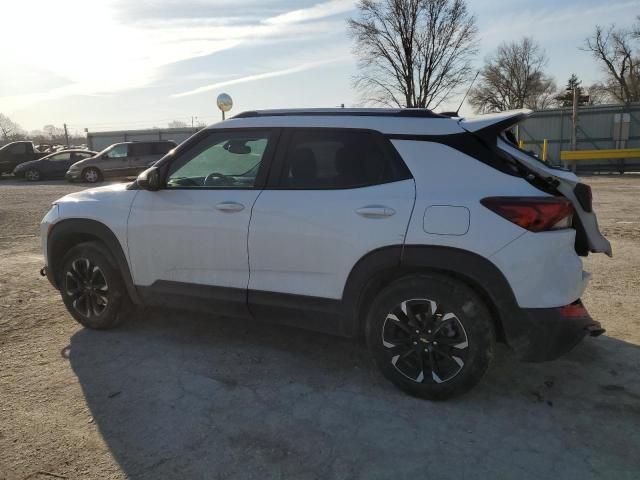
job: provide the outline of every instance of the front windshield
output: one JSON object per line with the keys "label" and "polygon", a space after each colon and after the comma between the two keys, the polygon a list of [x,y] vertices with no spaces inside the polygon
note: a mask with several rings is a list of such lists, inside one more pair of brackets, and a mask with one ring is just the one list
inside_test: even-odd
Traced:
{"label": "front windshield", "polygon": [[115,144],[108,147],[99,153],[98,156],[106,156],[110,158],[125,157],[127,156],[128,148],[128,144],[123,143],[121,144]]}

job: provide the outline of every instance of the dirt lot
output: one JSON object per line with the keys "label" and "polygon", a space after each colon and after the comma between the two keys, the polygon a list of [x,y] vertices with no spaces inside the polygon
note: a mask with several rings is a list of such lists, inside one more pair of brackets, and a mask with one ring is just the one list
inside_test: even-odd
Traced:
{"label": "dirt lot", "polygon": [[65,311],[56,291],[37,273],[42,264],[37,226],[52,200],[83,187],[56,181],[32,186],[8,179],[0,180],[0,479],[173,478],[488,478],[639,479],[640,471],[640,175],[590,177],[601,225],[614,246],[614,259],[599,255],[586,258],[586,268],[595,275],[584,301],[594,317],[608,330],[604,336],[586,341],[561,360],[544,364],[521,364],[503,347],[481,385],[465,397],[445,403],[432,403],[408,397],[387,384],[373,368],[364,350],[349,341],[292,329],[146,309],[116,332],[83,331]]}

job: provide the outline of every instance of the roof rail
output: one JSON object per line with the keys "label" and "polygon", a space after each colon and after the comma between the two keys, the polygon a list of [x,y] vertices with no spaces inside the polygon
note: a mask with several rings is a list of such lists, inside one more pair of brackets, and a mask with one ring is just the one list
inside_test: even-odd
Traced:
{"label": "roof rail", "polygon": [[362,116],[385,117],[434,118],[450,118],[425,109],[348,109],[339,108],[335,109],[301,109],[279,110],[268,110],[246,111],[231,117],[235,119],[277,116]]}

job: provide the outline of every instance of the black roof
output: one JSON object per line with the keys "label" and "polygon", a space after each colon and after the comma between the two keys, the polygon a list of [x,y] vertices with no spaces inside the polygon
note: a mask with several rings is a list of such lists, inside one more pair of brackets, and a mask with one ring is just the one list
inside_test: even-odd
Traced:
{"label": "black roof", "polygon": [[424,118],[450,118],[450,117],[434,113],[431,110],[425,109],[350,109],[336,108],[338,109],[300,109],[278,110],[268,110],[246,111],[234,116],[233,118],[249,118],[279,116],[362,116],[385,117]]}

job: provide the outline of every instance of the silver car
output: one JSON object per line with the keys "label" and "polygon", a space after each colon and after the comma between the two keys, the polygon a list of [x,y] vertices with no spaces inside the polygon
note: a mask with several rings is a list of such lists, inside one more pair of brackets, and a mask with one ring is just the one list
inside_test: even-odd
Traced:
{"label": "silver car", "polygon": [[70,181],[82,180],[91,183],[95,183],[107,178],[120,178],[135,177],[177,146],[176,142],[168,140],[154,141],[126,142],[113,144],[93,157],[74,163],[66,173],[65,178]]}

